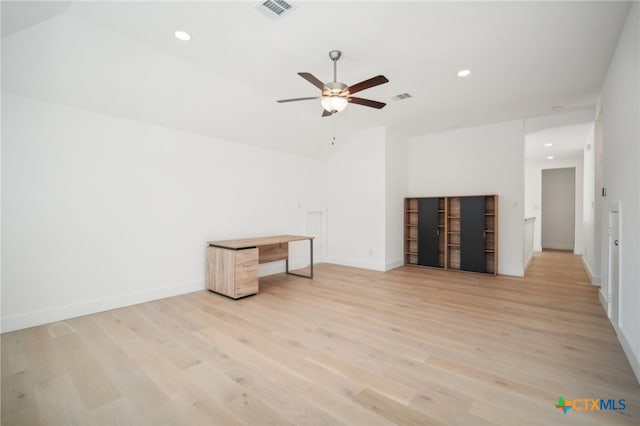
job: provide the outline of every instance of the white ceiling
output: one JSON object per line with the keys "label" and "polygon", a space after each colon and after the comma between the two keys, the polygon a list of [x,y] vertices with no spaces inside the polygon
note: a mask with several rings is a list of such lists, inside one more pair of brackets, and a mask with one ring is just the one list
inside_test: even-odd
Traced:
{"label": "white ceiling", "polygon": [[[544,161],[551,165],[557,160],[569,159],[582,157],[589,137],[593,133],[594,123],[584,123],[567,126],[554,127],[527,134],[525,141],[525,159],[531,161]],[[554,156],[553,160],[547,160],[546,156]],[[545,144],[551,144],[551,146],[545,146]]]}
{"label": "white ceiling", "polygon": [[[259,2],[63,2],[54,8],[50,2],[21,4],[2,1],[3,36],[2,43],[2,87],[4,91],[183,130],[320,158],[331,155],[330,138],[335,131],[339,143],[363,128],[384,125],[410,136],[469,126],[552,113],[552,106],[562,105],[565,112],[594,105],[629,8],[629,2],[292,2],[294,11],[278,19],[269,18],[259,11]],[[276,104],[277,99],[318,95],[318,90],[295,73],[309,71],[325,82],[332,79],[332,66],[327,53],[333,49],[342,49],[343,57],[338,64],[338,80],[351,84],[381,73],[388,77],[391,83],[360,92],[359,96],[389,103],[382,111],[352,104],[335,118],[322,118],[319,101]],[[194,37],[189,43],[176,40],[172,33],[180,28]],[[461,68],[471,68],[472,76],[462,80],[455,75]],[[397,103],[390,98],[406,91],[414,97]]]}

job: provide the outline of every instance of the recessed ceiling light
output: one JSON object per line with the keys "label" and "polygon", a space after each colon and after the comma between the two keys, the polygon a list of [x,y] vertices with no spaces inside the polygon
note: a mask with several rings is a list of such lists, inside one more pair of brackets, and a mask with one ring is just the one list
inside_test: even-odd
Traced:
{"label": "recessed ceiling light", "polygon": [[462,70],[461,70],[456,74],[460,77],[466,77],[470,75],[471,73],[472,72],[468,69],[464,69]]}
{"label": "recessed ceiling light", "polygon": [[552,160],[556,157],[552,156],[547,156],[546,159],[551,160]]}
{"label": "recessed ceiling light", "polygon": [[554,144],[550,143],[546,143],[545,142],[544,147],[550,147]]}
{"label": "recessed ceiling light", "polygon": [[175,33],[174,34],[176,38],[182,41],[189,41],[191,38],[190,34],[186,33],[188,32],[180,31],[175,31]]}

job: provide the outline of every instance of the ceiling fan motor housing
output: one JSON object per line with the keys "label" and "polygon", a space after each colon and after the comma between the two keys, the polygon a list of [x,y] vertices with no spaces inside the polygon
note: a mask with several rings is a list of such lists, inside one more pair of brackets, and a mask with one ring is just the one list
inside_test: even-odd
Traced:
{"label": "ceiling fan motor housing", "polygon": [[348,87],[346,84],[339,82],[330,82],[325,84],[326,89],[322,93],[323,96],[348,96]]}

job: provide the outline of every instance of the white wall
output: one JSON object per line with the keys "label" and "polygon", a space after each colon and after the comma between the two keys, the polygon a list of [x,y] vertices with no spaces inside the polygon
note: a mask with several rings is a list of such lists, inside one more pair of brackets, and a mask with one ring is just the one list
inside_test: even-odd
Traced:
{"label": "white wall", "polygon": [[534,249],[534,235],[535,217],[527,217],[524,222],[523,241],[523,267],[525,274],[528,269],[533,259]]}
{"label": "white wall", "polygon": [[[640,193],[640,81],[640,4],[634,2],[632,6],[603,86],[600,102],[602,114],[603,144],[603,185],[608,189],[604,207],[619,202],[621,207],[620,217],[621,223],[620,256],[621,260],[619,297],[620,302],[619,324],[613,324],[617,329],[619,339],[630,361],[636,375],[640,380],[640,297],[640,227],[639,223],[640,211],[639,205]],[[610,295],[606,279],[606,269],[602,267],[602,292],[605,299]],[[601,254],[602,265],[606,265],[608,254],[608,248],[603,239]],[[607,214],[603,210],[602,233],[606,236]]]}
{"label": "white wall", "polygon": [[593,283],[602,284],[602,248],[603,234],[605,230],[602,216],[604,199],[601,191],[604,186],[603,181],[603,161],[603,135],[602,122],[598,116],[594,126],[595,169],[594,220],[594,248],[593,263],[591,271],[594,278]]}
{"label": "white wall", "polygon": [[524,177],[525,187],[524,191],[525,199],[525,217],[530,218],[535,218],[534,225],[534,230],[533,241],[534,251],[541,251],[541,227],[540,223],[541,219],[541,170],[544,163],[536,162],[529,160],[524,164],[525,178]]}
{"label": "white wall", "polygon": [[542,199],[542,170],[571,167],[576,169],[575,218],[574,228],[575,238],[574,254],[582,254],[584,250],[583,199],[584,188],[583,183],[584,176],[583,169],[583,159],[581,158],[567,159],[545,160],[535,161],[533,160],[525,162],[525,217],[535,217],[534,232],[534,251],[542,251],[541,237],[542,223],[541,213]]}
{"label": "white wall", "polygon": [[497,194],[499,198],[499,251],[498,270],[500,274],[523,276],[524,178],[524,144],[523,121],[513,121],[426,135],[410,139],[409,150],[410,154],[409,167],[409,196],[474,195],[472,194]]}
{"label": "white wall", "polygon": [[26,98],[2,94],[2,330],[6,331],[204,288],[206,240],[285,233],[305,233],[306,210],[325,210],[324,164],[320,161],[121,119]]}
{"label": "white wall", "polygon": [[408,140],[398,133],[387,128],[386,133],[385,148],[386,154],[385,172],[386,188],[385,192],[386,204],[386,226],[385,245],[386,249],[385,270],[389,270],[404,265],[404,199],[407,195],[408,183]]}
{"label": "white wall", "polygon": [[596,116],[596,106],[582,109],[562,112],[555,112],[551,114],[535,117],[526,118],[524,124],[525,133],[528,134],[556,127],[560,127],[576,125],[592,122]]}
{"label": "white wall", "polygon": [[584,245],[583,262],[592,284],[597,285],[600,283],[600,271],[599,258],[600,254],[599,239],[599,216],[596,218],[597,207],[600,199],[598,192],[600,187],[596,170],[596,161],[595,130],[596,126],[594,126],[594,132],[590,134],[586,142],[583,154],[583,241]]}
{"label": "white wall", "polygon": [[328,262],[344,265],[385,271],[386,256],[385,237],[386,224],[385,213],[386,204],[385,193],[385,144],[386,132],[384,126],[363,131],[343,146],[339,148],[327,164],[328,224]]}
{"label": "white wall", "polygon": [[329,242],[328,262],[342,265],[365,268],[383,271],[392,269],[403,265],[403,223],[404,219],[403,200],[407,193],[408,181],[408,141],[400,133],[384,127],[377,127],[363,131],[343,146],[338,148],[327,164],[327,177]]}

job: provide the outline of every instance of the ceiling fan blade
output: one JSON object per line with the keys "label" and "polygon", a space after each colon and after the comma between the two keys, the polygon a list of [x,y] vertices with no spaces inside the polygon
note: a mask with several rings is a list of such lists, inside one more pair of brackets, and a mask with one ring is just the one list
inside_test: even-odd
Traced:
{"label": "ceiling fan blade", "polygon": [[330,116],[334,113],[323,109],[322,117],[325,117]]}
{"label": "ceiling fan blade", "polygon": [[373,87],[386,83],[389,81],[386,77],[382,75],[378,75],[369,79],[353,85],[348,87],[349,94],[354,94],[360,91]]}
{"label": "ceiling fan blade", "polygon": [[379,109],[380,109],[387,105],[384,103],[372,100],[355,97],[349,97],[348,100],[351,103],[357,104],[374,108]]}
{"label": "ceiling fan blade", "polygon": [[300,101],[307,100],[318,99],[322,97],[304,97],[302,98],[296,98],[280,100],[277,100],[278,103],[282,103]]}
{"label": "ceiling fan blade", "polygon": [[327,89],[324,83],[310,73],[304,72],[299,72],[298,75],[299,75],[303,78],[311,83],[318,88],[323,91]]}

